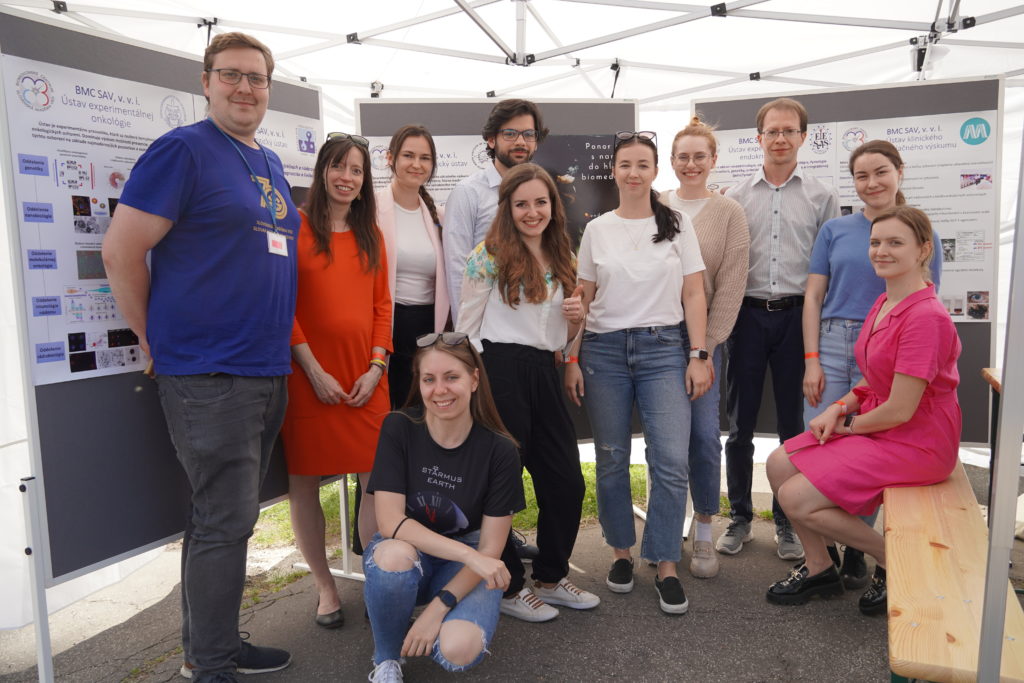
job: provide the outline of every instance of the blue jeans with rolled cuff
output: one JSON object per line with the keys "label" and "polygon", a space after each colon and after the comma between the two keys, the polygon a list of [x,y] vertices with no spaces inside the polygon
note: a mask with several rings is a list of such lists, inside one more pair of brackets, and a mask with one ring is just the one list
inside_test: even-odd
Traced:
{"label": "blue jeans with rolled cuff", "polygon": [[[399,660],[402,647],[414,608],[427,603],[462,569],[463,564],[430,555],[417,550],[417,557],[412,568],[404,571],[386,571],[377,566],[374,553],[379,543],[387,541],[377,532],[364,552],[363,563],[365,579],[364,598],[370,620],[374,641],[374,665],[389,660]],[[500,613],[501,589],[486,589],[486,584],[481,580],[444,618],[445,622],[454,619],[469,621],[482,630],[483,646],[478,657],[467,666],[456,665],[448,661],[440,650],[440,637],[434,642],[431,657],[447,671],[462,671],[472,668],[481,662],[493,637]],[[455,539],[474,548],[478,547],[480,532],[474,530]]]}
{"label": "blue jeans with rolled cuff", "polygon": [[606,333],[585,332],[579,364],[584,378],[585,404],[593,431],[596,457],[598,514],[605,540],[612,548],[627,549],[636,543],[629,472],[632,408],[637,405],[645,438],[650,481],[650,494],[640,554],[646,560],[679,562],[681,554],[681,538],[688,484],[688,446],[690,435],[690,401],[684,390],[686,360],[683,351],[679,325],[659,327],[630,328]]}

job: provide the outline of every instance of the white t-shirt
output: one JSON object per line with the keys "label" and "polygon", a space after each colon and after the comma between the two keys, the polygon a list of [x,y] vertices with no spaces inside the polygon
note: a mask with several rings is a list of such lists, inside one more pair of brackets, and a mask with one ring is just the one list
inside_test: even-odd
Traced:
{"label": "white t-shirt", "polygon": [[675,190],[669,190],[669,205],[678,212],[689,217],[692,221],[704,207],[708,201],[708,197],[691,200],[680,198]]}
{"label": "white t-shirt", "polygon": [[692,223],[686,215],[680,215],[680,232],[674,239],[653,243],[651,238],[658,232],[654,217],[639,219],[622,219],[614,211],[602,215],[588,223],[583,234],[578,257],[578,277],[597,284],[596,296],[590,307],[586,325],[587,331],[603,333],[629,328],[679,324],[684,319],[681,300],[683,277],[705,269]]}
{"label": "white t-shirt", "polygon": [[437,229],[433,226],[424,226],[421,209],[407,210],[395,203],[395,208],[397,257],[395,303],[405,305],[421,305],[433,303],[435,295],[436,263],[435,252],[426,229]]}

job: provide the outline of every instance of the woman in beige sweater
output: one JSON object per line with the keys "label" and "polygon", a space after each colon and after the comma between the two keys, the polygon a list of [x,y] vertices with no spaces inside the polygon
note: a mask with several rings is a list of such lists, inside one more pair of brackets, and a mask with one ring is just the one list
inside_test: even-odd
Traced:
{"label": "woman in beige sweater", "polygon": [[[677,189],[661,193],[660,201],[692,219],[705,265],[704,286],[709,308],[707,323],[707,352],[713,358],[713,382],[710,390],[692,403],[689,452],[690,486],[696,521],[690,570],[694,577],[709,578],[718,574],[719,563],[712,546],[711,518],[720,508],[721,445],[719,417],[721,362],[721,347],[731,332],[745,291],[749,256],[749,231],[744,211],[737,202],[707,188],[707,179],[717,160],[717,141],[710,127],[694,117],[689,125],[676,135],[672,148],[672,166],[680,183]],[[690,344],[683,330],[683,343],[688,357]]]}

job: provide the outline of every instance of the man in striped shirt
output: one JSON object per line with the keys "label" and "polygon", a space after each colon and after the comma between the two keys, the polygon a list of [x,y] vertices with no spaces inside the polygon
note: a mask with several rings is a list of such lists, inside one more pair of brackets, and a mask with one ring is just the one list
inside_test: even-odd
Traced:
{"label": "man in striped shirt", "polygon": [[[802,382],[804,367],[802,332],[802,308],[810,255],[820,225],[839,214],[835,190],[800,171],[797,162],[798,153],[807,135],[807,111],[799,102],[784,97],[764,104],[756,115],[758,141],[765,154],[762,168],[727,193],[745,209],[750,231],[750,253],[747,288],[732,335],[728,341],[727,400],[730,429],[725,449],[728,489],[732,521],[715,545],[719,552],[736,555],[751,538],[751,522],[753,515],[751,491],[754,447],[752,441],[762,397],[766,371],[770,366],[780,442],[803,432],[802,407]],[[772,499],[779,558],[798,561],[804,555],[802,546],[777,501]]]}

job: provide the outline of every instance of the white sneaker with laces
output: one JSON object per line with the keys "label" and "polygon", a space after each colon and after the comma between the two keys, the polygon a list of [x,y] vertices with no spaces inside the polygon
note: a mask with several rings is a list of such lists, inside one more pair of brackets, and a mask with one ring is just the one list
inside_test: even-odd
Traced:
{"label": "white sneaker with laces", "polygon": [[542,601],[550,605],[556,605],[581,610],[591,609],[600,604],[600,599],[597,595],[579,588],[567,579],[563,577],[554,587],[549,588],[542,586],[539,582],[535,583],[534,592]]}
{"label": "white sneaker with laces", "polygon": [[558,616],[558,610],[540,599],[530,588],[524,587],[521,591],[511,598],[502,598],[500,608],[500,613],[528,622],[546,622]]}
{"label": "white sneaker with laces", "polygon": [[694,540],[691,560],[689,568],[691,575],[698,578],[711,578],[717,575],[720,568],[720,564],[710,541],[700,541]]}
{"label": "white sneaker with laces", "polygon": [[376,666],[368,676],[369,683],[402,683],[404,679],[399,661],[395,660],[385,660]]}

